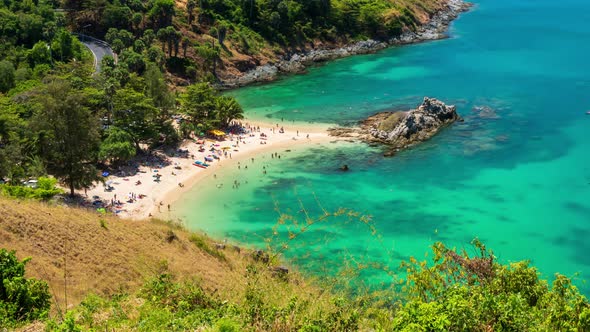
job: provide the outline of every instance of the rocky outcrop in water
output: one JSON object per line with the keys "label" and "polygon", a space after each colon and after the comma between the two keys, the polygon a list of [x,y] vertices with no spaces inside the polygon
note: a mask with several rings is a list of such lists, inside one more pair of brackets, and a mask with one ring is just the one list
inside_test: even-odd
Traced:
{"label": "rocky outcrop in water", "polygon": [[405,31],[399,36],[386,41],[367,40],[363,41],[359,41],[340,48],[324,49],[313,49],[302,53],[298,53],[287,56],[277,62],[259,66],[254,69],[247,72],[241,76],[226,80],[220,84],[222,88],[234,88],[247,85],[252,83],[273,81],[278,78],[280,74],[301,73],[305,71],[305,68],[313,64],[344,57],[352,55],[372,53],[390,46],[407,44],[439,39],[446,38],[446,32],[450,23],[462,13],[466,11],[470,8],[471,4],[460,0],[449,0],[445,8],[434,14],[428,23],[418,27],[416,31]]}
{"label": "rocky outcrop in water", "polygon": [[461,119],[456,111],[456,107],[447,105],[437,99],[425,97],[423,102],[418,108],[404,112],[382,112],[374,115],[365,120],[361,123],[359,128],[335,128],[328,130],[332,136],[356,138],[371,143],[379,143],[386,144],[389,148],[385,155],[392,155],[396,152],[424,141],[428,140],[446,126],[456,121]]}

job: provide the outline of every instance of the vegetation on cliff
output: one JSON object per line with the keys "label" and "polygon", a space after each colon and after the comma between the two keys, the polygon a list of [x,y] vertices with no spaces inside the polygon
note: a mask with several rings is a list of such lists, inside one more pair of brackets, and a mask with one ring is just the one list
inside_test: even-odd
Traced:
{"label": "vegetation on cliff", "polygon": [[[375,38],[388,38],[399,35],[404,29],[412,30],[429,19],[432,14],[443,7],[446,1],[442,0],[401,1],[381,0],[374,1],[356,0],[320,0],[316,1],[300,0],[277,1],[259,0],[240,1],[236,0],[133,0],[74,1],[64,0],[59,7],[65,11],[68,24],[73,30],[93,35],[109,42],[122,61],[129,63],[149,60],[164,67],[175,76],[178,82],[193,82],[197,80],[231,77],[273,59],[289,50],[308,48],[317,43],[336,45],[360,39]],[[144,69],[139,63],[131,70],[140,72]]]}

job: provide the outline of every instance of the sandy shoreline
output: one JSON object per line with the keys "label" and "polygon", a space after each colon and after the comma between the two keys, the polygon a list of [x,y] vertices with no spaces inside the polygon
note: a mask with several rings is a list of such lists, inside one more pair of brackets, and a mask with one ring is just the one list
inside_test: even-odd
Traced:
{"label": "sandy shoreline", "polygon": [[[151,217],[169,218],[168,207],[203,180],[214,175],[219,170],[263,152],[332,141],[338,138],[328,136],[327,130],[330,125],[324,125],[281,122],[269,123],[245,120],[243,125],[247,128],[260,128],[260,131],[243,134],[239,144],[237,135],[233,135],[233,140],[228,135],[224,141],[205,139],[205,152],[199,152],[200,145],[194,140],[187,140],[178,148],[189,153],[169,154],[164,155],[163,151],[154,151],[165,159],[159,166],[157,162],[141,165],[136,162],[138,171],[133,174],[126,174],[110,175],[104,179],[110,184],[112,190],[107,191],[104,184],[99,184],[85,192],[79,192],[82,196],[87,195],[88,199],[95,202],[99,201],[108,209],[123,218],[139,220]],[[202,168],[192,165],[195,160],[204,161],[204,157],[213,155],[211,147],[225,152],[218,155],[219,159],[214,159],[208,168]],[[282,134],[278,131],[281,127],[285,130]],[[261,132],[267,137],[260,137]]]}

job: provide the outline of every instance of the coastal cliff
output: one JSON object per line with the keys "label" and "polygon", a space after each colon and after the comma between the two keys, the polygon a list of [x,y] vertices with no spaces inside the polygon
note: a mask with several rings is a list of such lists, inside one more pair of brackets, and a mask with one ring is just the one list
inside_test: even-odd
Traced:
{"label": "coastal cliff", "polygon": [[447,105],[440,101],[434,98],[425,97],[422,103],[415,109],[404,112],[382,112],[374,115],[361,122],[359,128],[334,128],[329,130],[331,136],[356,138],[369,143],[381,143],[387,145],[388,149],[385,155],[390,156],[401,150],[427,140],[434,136],[443,128],[456,121],[461,119],[456,111],[456,107],[452,105]]}
{"label": "coastal cliff", "polygon": [[251,70],[232,77],[222,79],[220,83],[222,88],[230,89],[260,82],[269,82],[277,79],[280,75],[302,73],[310,66],[318,63],[354,55],[373,53],[388,47],[416,43],[424,41],[442,39],[447,37],[446,33],[451,22],[463,12],[468,11],[472,4],[461,0],[449,0],[446,4],[429,18],[426,23],[418,26],[415,31],[406,29],[398,36],[382,41],[372,39],[355,42],[342,47],[330,48],[314,48],[299,53],[287,54],[277,61],[258,66]]}

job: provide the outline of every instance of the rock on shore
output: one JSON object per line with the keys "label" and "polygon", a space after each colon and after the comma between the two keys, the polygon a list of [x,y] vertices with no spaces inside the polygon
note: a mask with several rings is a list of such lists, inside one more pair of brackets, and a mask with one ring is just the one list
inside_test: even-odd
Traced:
{"label": "rock on shore", "polygon": [[382,143],[387,145],[389,150],[385,155],[392,155],[396,152],[421,142],[428,140],[446,126],[460,119],[455,106],[445,104],[437,99],[425,97],[423,102],[418,108],[404,112],[382,112],[374,115],[365,120],[361,123],[359,128],[338,128],[330,129],[330,134],[334,136],[357,138],[363,141],[371,143]]}
{"label": "rock on shore", "polygon": [[446,32],[450,23],[462,12],[466,11],[470,8],[471,4],[460,0],[449,0],[445,8],[434,14],[427,24],[421,26],[415,31],[405,31],[400,36],[384,41],[368,40],[356,42],[340,48],[324,49],[313,49],[302,53],[298,53],[287,56],[275,63],[271,63],[259,66],[238,77],[226,80],[220,84],[224,88],[234,88],[258,82],[266,82],[276,80],[280,74],[301,73],[305,71],[305,68],[315,63],[336,59],[352,55],[372,53],[390,46],[407,44],[430,40],[441,39],[447,37]]}

